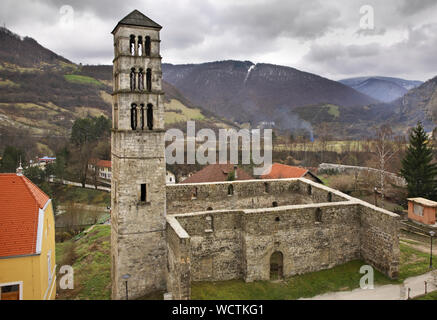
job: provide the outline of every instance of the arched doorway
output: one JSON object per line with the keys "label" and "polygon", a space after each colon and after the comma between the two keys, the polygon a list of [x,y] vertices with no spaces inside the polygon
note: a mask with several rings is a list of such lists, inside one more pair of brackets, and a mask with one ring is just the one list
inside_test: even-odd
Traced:
{"label": "arched doorway", "polygon": [[270,262],[270,280],[277,280],[282,278],[283,276],[283,255],[281,252],[277,251],[271,255]]}

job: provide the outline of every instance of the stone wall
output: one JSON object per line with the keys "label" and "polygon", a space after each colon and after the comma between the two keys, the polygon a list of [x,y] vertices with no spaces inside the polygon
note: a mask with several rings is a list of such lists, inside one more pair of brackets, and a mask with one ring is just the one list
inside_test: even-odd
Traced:
{"label": "stone wall", "polygon": [[191,261],[190,254],[190,237],[173,216],[167,219],[167,240],[168,262],[167,285],[168,291],[172,293],[173,299],[180,300],[186,300],[190,298],[191,286],[190,261]]}
{"label": "stone wall", "polygon": [[[176,214],[194,212],[200,212],[210,210],[227,210],[253,208],[267,208],[277,206],[304,204],[308,204],[318,202],[333,202],[344,201],[345,199],[341,193],[305,179],[279,179],[277,180],[260,180],[240,181],[213,183],[183,184],[167,185],[166,189],[167,199],[167,214]],[[229,188],[232,188],[232,194],[230,194]]]}
{"label": "stone wall", "polygon": [[393,213],[362,202],[360,206],[360,219],[361,231],[360,229],[361,255],[362,259],[383,273],[392,278],[397,278],[399,271],[399,260],[400,254],[399,243],[400,217]]}
{"label": "stone wall", "polygon": [[[399,219],[397,215],[308,180],[294,180],[271,181],[274,189],[269,189],[274,195],[292,196],[305,194],[312,201],[324,201],[325,202],[283,206],[272,208],[206,211],[174,214],[167,216],[169,247],[169,290],[173,290],[176,297],[189,297],[189,284],[176,279],[191,279],[191,281],[222,281],[234,279],[243,279],[247,281],[270,280],[270,260],[274,252],[281,252],[283,259],[283,273],[284,277],[327,269],[357,259],[362,259],[390,277],[397,278],[399,266],[399,245],[398,241]],[[198,185],[198,198],[212,196],[210,203],[219,203],[220,193],[226,191],[229,183]],[[251,181],[244,183],[234,183],[244,196],[234,206],[247,205],[247,196],[263,190],[263,185],[258,181]],[[172,199],[179,195],[178,205],[187,211],[189,201],[184,200],[182,194],[176,193]],[[187,194],[194,185],[183,185],[179,188],[171,188],[172,192],[186,189]],[[271,200],[270,195],[262,193],[258,205]],[[183,267],[183,257],[190,256],[190,268]],[[183,252],[179,248],[182,242],[185,246]],[[170,200],[170,208],[176,208]]]}

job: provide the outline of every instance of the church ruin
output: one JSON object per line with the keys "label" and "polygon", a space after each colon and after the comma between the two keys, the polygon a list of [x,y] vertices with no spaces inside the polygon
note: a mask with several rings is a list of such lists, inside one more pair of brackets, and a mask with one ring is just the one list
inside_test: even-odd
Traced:
{"label": "church ruin", "polygon": [[129,298],[138,298],[157,291],[172,293],[173,299],[190,299],[191,281],[210,281],[243,279],[247,282],[274,279],[327,269],[359,258],[392,278],[396,278],[399,270],[399,216],[306,179],[257,180],[211,183],[166,185],[166,171],[164,133],[164,112],[160,47],[160,26],[136,10],[118,23],[114,31],[114,74],[112,152],[113,175],[112,182],[111,253],[112,299],[125,299],[125,278],[129,278]]}

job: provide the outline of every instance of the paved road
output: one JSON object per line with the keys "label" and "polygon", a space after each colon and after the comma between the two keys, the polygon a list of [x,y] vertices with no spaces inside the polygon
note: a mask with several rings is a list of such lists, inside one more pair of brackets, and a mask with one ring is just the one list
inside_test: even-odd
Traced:
{"label": "paved road", "polygon": [[[65,185],[70,185],[78,187],[82,187],[82,185],[81,183],[73,182],[65,180],[55,180],[56,182],[60,182]],[[98,186],[97,189],[98,190],[109,192],[111,192],[111,188],[107,187]],[[86,188],[95,190],[95,186],[94,185],[86,184],[85,187]],[[54,182],[54,179],[50,179],[50,182]]]}
{"label": "paved road", "polygon": [[351,291],[337,292],[329,293],[316,296],[312,298],[301,300],[406,300],[408,297],[408,289],[410,289],[410,299],[425,294],[425,281],[427,281],[427,292],[429,293],[437,290],[436,282],[435,280],[436,270],[422,275],[406,279],[402,285],[390,285],[378,286],[371,290],[356,289]]}

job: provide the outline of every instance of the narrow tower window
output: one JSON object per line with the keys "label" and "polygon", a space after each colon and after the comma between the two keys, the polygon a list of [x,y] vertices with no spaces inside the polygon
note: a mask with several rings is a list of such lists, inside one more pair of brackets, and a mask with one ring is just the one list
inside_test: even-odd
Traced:
{"label": "narrow tower window", "polygon": [[144,73],[143,69],[139,69],[138,78],[138,89],[140,90],[144,90]]}
{"label": "narrow tower window", "polygon": [[146,184],[141,184],[141,199],[140,197],[141,202],[146,202],[147,199],[146,194]]}
{"label": "narrow tower window", "polygon": [[136,104],[132,104],[131,107],[131,126],[132,130],[136,130],[137,126],[137,106]]}
{"label": "narrow tower window", "polygon": [[148,92],[152,91],[152,70],[149,68],[148,67],[146,74],[147,90]]}
{"label": "narrow tower window", "polygon": [[147,107],[147,126],[149,130],[153,130],[153,121],[154,123],[153,114],[153,106],[152,104],[148,104]]}
{"label": "narrow tower window", "polygon": [[141,130],[144,130],[145,126],[145,105],[143,104],[141,104],[140,112],[141,124]]}
{"label": "narrow tower window", "polygon": [[136,77],[135,68],[133,68],[131,69],[130,78],[130,87],[132,91],[136,89],[136,79],[135,79]]}
{"label": "narrow tower window", "polygon": [[332,202],[332,194],[330,191],[327,196],[327,200],[328,202]]}
{"label": "narrow tower window", "polygon": [[143,41],[141,36],[139,36],[138,39],[138,54],[139,56],[143,56]]}
{"label": "narrow tower window", "polygon": [[146,36],[145,39],[145,54],[148,58],[151,54],[151,38],[148,36]]}
{"label": "narrow tower window", "polygon": [[132,35],[130,37],[130,53],[133,57],[135,54],[135,37],[136,36]]}

